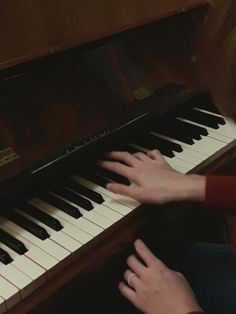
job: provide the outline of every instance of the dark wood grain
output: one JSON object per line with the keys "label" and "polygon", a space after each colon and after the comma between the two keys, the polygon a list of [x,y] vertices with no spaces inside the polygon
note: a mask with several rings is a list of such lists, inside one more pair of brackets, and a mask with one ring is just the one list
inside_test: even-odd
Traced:
{"label": "dark wood grain", "polygon": [[15,0],[9,1],[5,0],[0,3],[0,38],[1,42],[0,61],[0,68],[3,68],[37,58],[88,42],[128,29],[154,21],[207,3],[207,0],[171,0],[161,1],[149,0],[144,2],[132,0],[107,0],[95,1],[91,0],[83,1],[72,0],[62,1],[58,1],[54,0],[50,1],[44,0],[37,2],[26,0],[19,1]]}
{"label": "dark wood grain", "polygon": [[145,108],[147,102],[137,101],[134,96],[134,92],[145,86],[151,93],[155,93],[162,87],[169,84],[178,84],[190,89],[199,86],[199,80],[197,72],[197,63],[192,62],[192,58],[196,55],[196,46],[198,39],[196,28],[196,18],[201,12],[193,11],[122,34],[119,38],[103,43],[92,49],[89,47],[82,51],[74,50],[67,53],[63,53],[52,59],[31,64],[22,73],[18,71],[0,83],[0,109],[1,129],[0,140],[15,151],[19,158],[10,164],[0,168],[0,176],[1,180],[12,177],[38,162],[48,158],[69,146],[77,143],[87,136],[97,131],[110,126],[129,114]]}

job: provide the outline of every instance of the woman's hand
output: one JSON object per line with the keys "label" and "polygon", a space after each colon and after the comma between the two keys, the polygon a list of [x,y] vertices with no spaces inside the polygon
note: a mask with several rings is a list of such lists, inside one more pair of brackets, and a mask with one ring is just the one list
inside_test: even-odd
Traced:
{"label": "woman's hand", "polygon": [[173,201],[187,200],[194,201],[204,201],[205,197],[205,177],[198,175],[185,175],[174,170],[164,159],[158,150],[153,150],[145,154],[140,152],[140,153],[131,154],[127,152],[111,152],[106,154],[106,156],[109,160],[99,162],[100,166],[119,174],[127,178],[131,182],[130,186],[114,183],[109,183],[107,187],[110,191],[131,197],[141,202],[161,204]]}
{"label": "woman's hand", "polygon": [[133,255],[129,256],[127,262],[129,269],[123,274],[126,282],[121,282],[119,285],[119,289],[122,295],[128,299],[133,305],[146,314],[186,314],[195,311],[202,311],[189,285],[183,275],[171,270],[156,257],[153,254],[141,240],[136,240],[134,244],[137,255],[142,259],[144,263],[142,263]]}

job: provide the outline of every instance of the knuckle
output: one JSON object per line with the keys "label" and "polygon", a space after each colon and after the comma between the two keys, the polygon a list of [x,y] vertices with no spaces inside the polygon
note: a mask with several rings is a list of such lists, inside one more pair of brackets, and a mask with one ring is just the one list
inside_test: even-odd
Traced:
{"label": "knuckle", "polygon": [[134,181],[138,181],[139,177],[139,172],[137,171],[134,172],[133,170],[131,173],[130,171],[130,176],[133,182]]}
{"label": "knuckle", "polygon": [[134,262],[134,258],[135,259],[133,255],[130,255],[127,259],[127,264],[130,265]]}
{"label": "knuckle", "polygon": [[128,154],[129,156],[128,152],[125,152],[123,151],[119,153],[120,157],[124,159],[128,158]]}
{"label": "knuckle", "polygon": [[170,269],[166,268],[165,269],[161,269],[160,272],[162,276],[162,277],[166,278],[172,276],[172,271]]}
{"label": "knuckle", "polygon": [[184,278],[183,279],[185,278],[183,274],[179,272],[175,272],[175,275],[180,278]]}
{"label": "knuckle", "polygon": [[127,277],[129,273],[129,271],[127,269],[124,273],[124,277]]}

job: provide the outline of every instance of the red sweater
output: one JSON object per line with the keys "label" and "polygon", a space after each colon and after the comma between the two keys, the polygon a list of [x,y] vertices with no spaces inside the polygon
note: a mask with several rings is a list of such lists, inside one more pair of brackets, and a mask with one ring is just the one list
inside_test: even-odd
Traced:
{"label": "red sweater", "polygon": [[[206,197],[205,202],[208,208],[212,208],[221,209],[236,213],[236,176],[207,176],[206,181]],[[232,227],[232,243],[234,250],[235,256],[236,258],[236,218]]]}

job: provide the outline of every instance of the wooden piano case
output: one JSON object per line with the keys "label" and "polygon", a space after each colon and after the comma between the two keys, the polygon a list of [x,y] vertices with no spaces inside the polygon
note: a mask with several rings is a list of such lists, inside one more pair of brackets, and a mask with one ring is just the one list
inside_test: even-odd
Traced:
{"label": "wooden piano case", "polygon": [[[0,150],[10,149],[12,159],[0,166],[1,196],[1,210],[9,210],[18,200],[25,199],[54,181],[73,172],[78,166],[87,167],[98,157],[112,138],[106,131],[134,114],[157,106],[156,110],[162,112],[177,104],[201,88],[201,81],[198,74],[197,46],[200,27],[208,2],[197,0],[156,1],[150,0],[143,2],[130,0],[123,1],[46,1],[34,2],[24,1],[3,1],[0,5],[0,33],[1,42],[0,61],[1,75],[0,90]],[[183,244],[194,239],[221,240],[222,217],[206,212],[193,210],[199,205],[181,204],[173,204],[164,208],[142,206],[124,220],[116,224],[81,249],[68,266],[62,265],[60,271],[44,285],[9,311],[9,313],[96,313],[110,313],[118,307],[121,300],[117,290],[117,283],[120,279],[125,266],[125,259],[132,250],[132,241],[138,237],[142,237],[151,245],[158,246],[161,251],[176,257]],[[234,161],[235,149],[226,158],[218,160],[204,171],[214,171],[230,160]],[[200,232],[194,217],[205,223]],[[207,231],[213,227],[211,234]]]}

